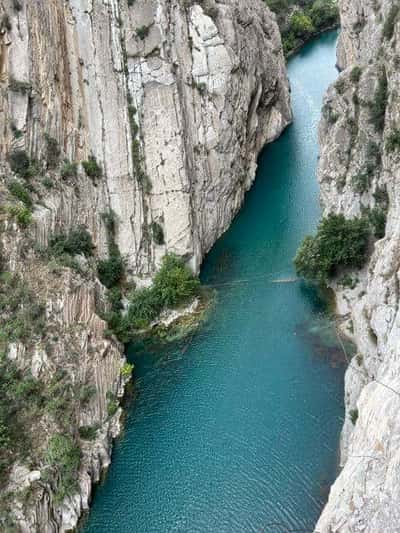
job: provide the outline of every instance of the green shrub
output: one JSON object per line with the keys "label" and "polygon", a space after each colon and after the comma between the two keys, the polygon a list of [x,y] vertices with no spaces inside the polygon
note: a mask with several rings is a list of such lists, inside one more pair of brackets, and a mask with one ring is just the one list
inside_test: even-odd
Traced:
{"label": "green shrub", "polygon": [[94,156],[90,156],[88,160],[82,162],[82,165],[87,176],[93,179],[99,178],[102,176],[102,172],[101,168],[97,162],[96,158]]}
{"label": "green shrub", "polygon": [[196,294],[199,288],[200,284],[199,280],[193,276],[192,272],[186,267],[181,259],[172,254],[164,255],[162,266],[154,278],[153,289],[156,293],[160,301],[162,307],[174,307],[188,300]]}
{"label": "green shrub", "polygon": [[128,342],[138,330],[146,329],[160,314],[166,308],[172,308],[185,302],[196,295],[200,285],[199,281],[177,256],[171,254],[165,256],[161,268],[155,276],[152,287],[138,289],[133,292],[130,298],[127,314],[123,315],[117,310],[107,313],[106,318],[110,330],[123,342]]}
{"label": "green shrub", "polygon": [[290,31],[297,37],[302,38],[306,38],[312,34],[315,30],[314,26],[313,26],[311,18],[300,11],[295,11],[292,15],[290,19]]}
{"label": "green shrub", "polygon": [[14,10],[18,12],[21,11],[23,6],[22,5],[21,0],[12,0],[13,8]]}
{"label": "green shrub", "polygon": [[343,287],[351,289],[354,289],[359,281],[359,279],[357,278],[355,278],[348,274],[345,274],[340,281],[340,283]]}
{"label": "green shrub", "polygon": [[336,2],[331,0],[315,0],[309,10],[310,17],[313,24],[316,29],[321,30],[333,26],[339,22],[339,12],[338,7]]}
{"label": "green shrub", "polygon": [[127,317],[129,325],[134,329],[142,329],[147,327],[151,322],[155,320],[160,313],[163,307],[158,294],[155,291],[152,286],[151,288],[143,288],[135,290],[130,299]]}
{"label": "green shrub", "polygon": [[360,78],[361,78],[362,70],[359,66],[356,66],[351,70],[350,77],[351,82],[355,84],[359,82]]}
{"label": "green shrub", "polygon": [[49,168],[54,168],[58,165],[61,152],[59,145],[56,139],[52,137],[45,133],[46,147],[46,158],[47,164]]}
{"label": "green shrub", "polygon": [[65,160],[61,168],[60,173],[61,177],[65,180],[72,179],[77,177],[78,169],[77,163],[75,162],[70,162],[66,160]]}
{"label": "green shrub", "polygon": [[109,416],[111,416],[115,415],[118,410],[119,406],[119,402],[117,397],[113,392],[109,391],[106,396],[108,401],[107,406],[107,412]]}
{"label": "green shrub", "polygon": [[42,180],[42,185],[47,189],[52,189],[54,185],[54,183],[52,179],[48,176],[44,176]]}
{"label": "green shrub", "polygon": [[19,226],[25,228],[29,226],[32,222],[32,212],[28,207],[19,205],[9,206],[8,210],[10,215],[15,218],[16,221]]}
{"label": "green shrub", "polygon": [[143,25],[143,26],[136,28],[136,35],[142,40],[144,40],[148,35],[150,30],[150,26],[147,26]]}
{"label": "green shrub", "polygon": [[152,221],[151,227],[152,237],[155,243],[159,245],[163,245],[165,242],[164,237],[164,233],[162,228],[161,225],[156,222]]}
{"label": "green shrub", "polygon": [[56,498],[59,503],[68,495],[72,494],[77,490],[78,472],[80,464],[81,454],[80,449],[74,441],[71,436],[59,433],[52,436],[49,441],[46,456],[47,463],[56,471],[58,482]]}
{"label": "green shrub", "polygon": [[128,362],[125,362],[121,370],[121,376],[124,378],[128,378],[129,380],[132,376],[132,375],[134,368],[134,364],[132,364]]}
{"label": "green shrub", "polygon": [[78,431],[79,433],[79,437],[84,440],[88,440],[91,441],[95,440],[99,427],[98,425],[86,426],[88,425],[79,427]]}
{"label": "green shrub", "polygon": [[31,84],[28,82],[18,80],[12,77],[9,80],[9,90],[15,92],[20,93],[25,95],[25,94],[31,90]]}
{"label": "green shrub", "polygon": [[32,208],[33,203],[29,192],[25,186],[19,182],[14,180],[8,184],[8,188],[10,192],[15,198],[24,203],[27,208]]}
{"label": "green shrub", "polygon": [[0,486],[6,481],[6,473],[16,459],[25,456],[27,451],[31,448],[31,441],[30,434],[26,431],[27,425],[31,425],[36,415],[38,409],[42,404],[44,399],[42,383],[33,378],[30,372],[23,372],[9,359],[3,353],[0,357],[0,464],[5,468],[0,467]]}
{"label": "green shrub", "polygon": [[398,129],[394,129],[388,136],[386,142],[386,148],[388,152],[392,152],[400,150],[400,130]]}
{"label": "green shrub", "polygon": [[379,206],[372,208],[368,208],[364,210],[364,215],[372,227],[374,236],[379,240],[385,236],[387,216],[387,209],[383,208]]}
{"label": "green shrub", "polygon": [[352,424],[355,425],[358,419],[359,412],[358,414],[358,409],[352,409],[354,410],[350,410],[349,413]]}
{"label": "green shrub", "polygon": [[378,85],[375,93],[374,98],[370,105],[370,121],[375,127],[376,131],[382,131],[384,127],[386,110],[388,95],[388,85],[387,81],[386,72],[383,70],[380,77],[378,81]]}
{"label": "green shrub", "polygon": [[320,222],[316,236],[309,236],[305,238],[297,253],[294,261],[297,273],[308,280],[324,283],[330,278],[336,275],[338,267],[346,267],[361,268],[367,259],[369,236],[369,226],[367,221],[363,218],[348,220],[342,215],[330,214]]}
{"label": "green shrub", "polygon": [[383,35],[384,39],[389,41],[392,39],[394,32],[395,26],[398,20],[399,9],[399,5],[395,4],[393,5],[392,5],[384,24],[383,29]]}
{"label": "green shrub", "polygon": [[106,295],[108,303],[110,304],[112,311],[116,312],[122,309],[123,307],[122,303],[121,302],[122,295],[121,288],[118,286],[114,286],[108,290]]}
{"label": "green shrub", "polygon": [[120,254],[115,253],[107,259],[103,260],[99,260],[97,264],[97,270],[99,279],[102,284],[109,289],[119,284],[124,274],[124,262]]}
{"label": "green shrub", "polygon": [[338,93],[338,94],[342,95],[344,92],[346,87],[344,78],[339,78],[335,84],[335,88]]}
{"label": "green shrub", "polygon": [[23,178],[27,179],[33,177],[37,171],[34,166],[27,154],[24,150],[17,150],[10,153],[9,158],[9,163],[12,171]]}
{"label": "green shrub", "polygon": [[365,172],[360,172],[352,177],[352,186],[355,191],[356,192],[360,194],[367,192],[371,186],[371,177],[369,173]]}
{"label": "green shrub", "polygon": [[52,237],[49,242],[49,251],[52,256],[59,256],[66,254],[73,256],[76,255],[84,255],[87,257],[92,256],[94,247],[91,236],[85,227],[79,226],[76,230],[71,230],[69,234],[57,234]]}

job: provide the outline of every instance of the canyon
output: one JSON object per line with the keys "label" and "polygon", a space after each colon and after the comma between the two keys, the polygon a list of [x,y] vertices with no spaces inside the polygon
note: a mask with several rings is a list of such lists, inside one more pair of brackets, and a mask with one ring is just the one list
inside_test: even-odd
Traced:
{"label": "canyon", "polygon": [[[274,17],[260,0],[247,5],[236,0],[223,3],[179,1],[73,0],[66,2],[1,0],[0,58],[1,202],[2,313],[1,360],[5,374],[9,377],[3,409],[14,417],[14,429],[2,418],[2,489],[1,524],[6,531],[67,531],[75,527],[82,511],[88,508],[92,487],[109,463],[112,440],[120,431],[121,399],[132,369],[126,363],[122,345],[110,332],[103,317],[109,305],[109,293],[97,278],[95,260],[106,261],[111,252],[124,260],[126,288],[148,286],[164,255],[174,253],[196,273],[205,254],[230,224],[254,178],[258,153],[265,143],[275,140],[291,120],[288,83],[279,33]],[[19,436],[14,447],[11,437],[13,429]],[[31,405],[20,405],[27,397]]]}

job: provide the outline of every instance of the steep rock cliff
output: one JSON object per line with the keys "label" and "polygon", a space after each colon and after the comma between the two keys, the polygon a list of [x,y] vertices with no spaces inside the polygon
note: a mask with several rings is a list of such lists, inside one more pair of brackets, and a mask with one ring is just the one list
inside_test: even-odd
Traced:
{"label": "steep rock cliff", "polygon": [[[27,439],[26,445],[10,449],[0,469],[2,487],[1,526],[11,531],[64,532],[74,527],[83,509],[88,507],[92,484],[109,461],[112,438],[118,433],[120,410],[117,405],[128,376],[121,345],[108,333],[101,315],[110,304],[96,274],[96,260],[109,256],[111,244],[125,260],[125,287],[149,283],[165,252],[177,253],[197,272],[204,255],[231,222],[254,178],[257,154],[265,143],[274,140],[291,120],[288,85],[279,34],[273,17],[261,0],[246,4],[237,0],[192,2],[188,0],[67,0],[0,0],[0,147],[1,251],[0,320],[1,363],[8,371],[15,398],[32,400],[28,411],[18,405],[13,412]],[[89,234],[92,244],[82,254],[82,242]],[[8,439],[0,418],[0,438]],[[7,302],[7,292],[16,296]]]}
{"label": "steep rock cliff", "polygon": [[319,175],[324,212],[343,212],[348,218],[363,215],[374,222],[376,231],[370,245],[370,259],[361,271],[345,272],[333,284],[343,331],[354,340],[358,352],[350,361],[345,380],[346,415],[341,441],[341,461],[343,469],[331,490],[330,497],[316,528],[317,532],[399,532],[400,516],[400,353],[399,277],[400,259],[400,148],[399,61],[400,43],[399,4],[390,0],[340,0],[342,28],[338,50],[338,65],[343,70],[337,82],[329,89],[325,102],[320,130],[321,152]]}

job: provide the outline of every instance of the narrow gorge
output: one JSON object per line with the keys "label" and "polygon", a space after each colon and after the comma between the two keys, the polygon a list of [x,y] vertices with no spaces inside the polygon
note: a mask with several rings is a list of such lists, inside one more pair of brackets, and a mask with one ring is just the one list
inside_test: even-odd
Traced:
{"label": "narrow gorge", "polygon": [[142,295],[154,296],[143,290],[168,254],[162,284],[171,272],[193,286],[183,262],[196,274],[203,257],[232,220],[254,178],[258,153],[265,143],[276,139],[291,120],[288,83],[278,28],[270,12],[260,0],[248,4],[235,0],[221,4],[210,0],[199,3],[182,0],[68,0],[0,0],[1,259],[1,403],[0,420],[1,464],[1,525],[7,530],[51,532],[73,530],[83,509],[88,508],[93,483],[109,463],[112,438],[120,432],[120,401],[133,367],[125,362],[122,342],[130,335],[128,318],[120,312],[132,294],[137,304]]}
{"label": "narrow gorge", "polygon": [[[391,0],[0,0],[0,531],[6,533],[93,533],[234,532],[397,533],[400,529],[400,321],[399,316],[400,208],[397,175],[400,171],[400,2]],[[329,309],[317,286],[329,289],[336,309]],[[341,31],[336,32],[339,7]]]}

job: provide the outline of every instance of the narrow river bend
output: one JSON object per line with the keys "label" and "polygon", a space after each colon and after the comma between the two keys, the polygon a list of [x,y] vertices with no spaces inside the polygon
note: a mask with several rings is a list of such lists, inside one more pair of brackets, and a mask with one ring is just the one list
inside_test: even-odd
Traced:
{"label": "narrow river bend", "polygon": [[292,258],[301,239],[315,228],[319,217],[318,188],[315,174],[318,154],[317,131],[323,94],[336,76],[335,59],[336,32],[329,32],[303,48],[288,64],[295,122],[278,141],[266,148],[260,158],[257,178],[240,214],[206,259],[202,272],[202,282],[218,287],[217,303],[208,320],[186,350],[177,345],[154,353],[139,353],[132,349],[130,355],[136,366],[136,397],[130,406],[124,434],[116,444],[112,464],[105,482],[96,491],[91,513],[84,529],[85,533],[167,533],[171,532],[282,533],[298,528],[312,531],[336,473],[338,440],[343,414],[343,371],[332,329],[324,315],[324,308],[313,293],[300,283],[273,283],[294,277]]}

